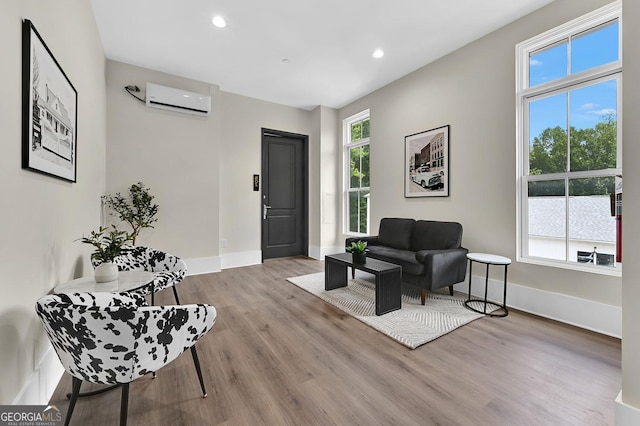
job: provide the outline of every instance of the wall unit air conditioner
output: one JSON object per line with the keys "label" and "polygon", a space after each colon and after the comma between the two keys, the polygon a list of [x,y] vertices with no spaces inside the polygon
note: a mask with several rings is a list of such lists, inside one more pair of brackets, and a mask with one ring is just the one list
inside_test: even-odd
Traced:
{"label": "wall unit air conditioner", "polygon": [[211,96],[207,94],[197,93],[150,83],[146,84],[146,105],[150,107],[189,114],[203,116],[209,115],[211,111]]}

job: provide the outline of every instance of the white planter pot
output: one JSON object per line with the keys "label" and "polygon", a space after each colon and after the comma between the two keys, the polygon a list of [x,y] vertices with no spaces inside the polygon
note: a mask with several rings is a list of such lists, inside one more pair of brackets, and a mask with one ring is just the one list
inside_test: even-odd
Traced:
{"label": "white planter pot", "polygon": [[111,262],[104,262],[95,268],[94,272],[95,280],[98,283],[108,282],[118,279],[118,270],[117,265]]}

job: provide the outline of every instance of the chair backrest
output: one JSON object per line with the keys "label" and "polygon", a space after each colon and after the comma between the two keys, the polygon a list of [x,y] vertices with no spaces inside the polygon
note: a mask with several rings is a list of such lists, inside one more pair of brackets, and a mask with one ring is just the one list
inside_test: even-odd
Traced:
{"label": "chair backrest", "polygon": [[[151,272],[174,272],[178,274],[183,278],[186,273],[186,265],[184,261],[177,256],[145,246],[131,246],[124,249],[122,253],[114,258],[114,262],[118,267],[119,270],[134,270],[139,269]],[[92,266],[97,267],[101,262],[92,258]]]}
{"label": "chair backrest", "polygon": [[36,311],[53,346],[65,370],[73,376],[86,381],[103,384],[128,383],[143,375],[157,370],[170,362],[193,345],[214,326],[217,313],[213,306],[201,305],[147,306],[143,297],[132,293],[82,293],[46,295],[36,302]]}
{"label": "chair backrest", "polygon": [[[141,294],[149,294],[152,287],[156,292],[182,281],[186,275],[187,267],[185,262],[177,256],[144,246],[132,246],[124,249],[122,253],[114,258],[114,262],[120,271],[139,270],[143,270],[156,273],[153,287],[147,286],[137,291]],[[92,259],[92,264],[94,268],[102,262]]]}

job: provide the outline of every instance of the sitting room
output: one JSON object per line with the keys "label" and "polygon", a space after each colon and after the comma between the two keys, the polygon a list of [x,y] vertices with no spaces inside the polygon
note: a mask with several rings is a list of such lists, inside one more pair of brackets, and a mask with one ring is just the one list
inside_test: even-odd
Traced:
{"label": "sitting room", "polygon": [[[153,222],[138,233],[135,244],[156,253],[143,279],[159,286],[125,298],[137,314],[204,305],[191,315],[208,316],[195,336],[163,364],[153,362],[125,387],[129,403],[119,390],[76,400],[70,424],[116,424],[125,410],[129,424],[404,424],[512,424],[640,425],[640,336],[634,330],[640,319],[635,253],[639,253],[640,170],[629,164],[640,155],[634,136],[639,133],[640,56],[634,42],[640,38],[640,3],[630,0],[494,0],[487,2],[326,2],[314,5],[275,1],[203,2],[72,0],[6,0],[0,6],[3,143],[2,297],[0,304],[0,414],[29,406],[55,407],[64,420],[77,382],[60,360],[41,315],[58,301],[65,285],[97,277],[94,251],[81,240],[102,227],[130,230],[104,200],[142,181],[158,206]],[[326,287],[326,256],[344,260],[347,246],[367,241],[366,258],[403,267],[401,303],[368,321],[296,282],[313,281],[337,299],[342,289]],[[407,345],[375,325],[409,308],[428,318],[438,299],[454,300],[470,317],[444,332]],[[347,280],[375,288],[374,277],[388,270],[377,268],[334,269]],[[472,298],[501,304],[505,316],[493,317],[467,309],[463,302]],[[426,235],[444,224],[455,237],[435,247]],[[155,262],[177,266],[177,275],[159,282]],[[103,384],[84,383],[80,392],[98,390]],[[621,208],[623,167],[625,171],[624,221]],[[444,274],[437,266],[456,264]]]}

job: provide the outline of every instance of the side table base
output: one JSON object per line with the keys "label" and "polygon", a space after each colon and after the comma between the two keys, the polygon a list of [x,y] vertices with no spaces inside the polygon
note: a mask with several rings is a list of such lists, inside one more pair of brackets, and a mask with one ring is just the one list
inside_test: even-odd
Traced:
{"label": "side table base", "polygon": [[[465,307],[477,313],[492,317],[507,317],[509,312],[506,306],[500,305],[496,303],[491,302],[480,299],[469,299],[464,302]],[[484,311],[475,308],[469,305],[472,302],[476,302],[484,305]],[[491,312],[487,312],[487,305],[493,306],[497,308],[497,310],[503,310],[499,313]]]}
{"label": "side table base", "polygon": [[[483,253],[468,253],[467,256],[469,260],[469,272],[468,297],[464,304],[465,307],[477,313],[492,317],[506,317],[509,313],[506,305],[507,293],[507,267],[511,263],[511,259],[501,256]],[[489,273],[489,265],[504,265],[504,271],[503,296],[503,301],[502,305],[488,301]],[[472,272],[473,262],[478,262],[486,265],[484,299],[472,299]],[[483,310],[476,309],[475,307],[471,306],[471,302],[483,304],[484,308]],[[487,306],[492,306],[498,308],[492,312],[487,312]],[[503,312],[496,313],[496,310]]]}

